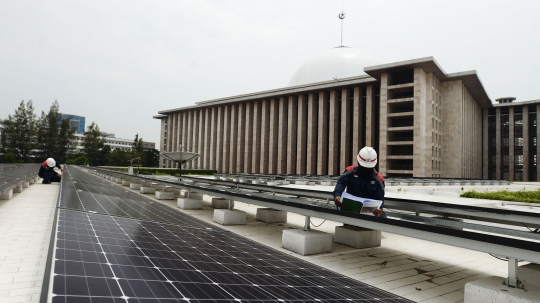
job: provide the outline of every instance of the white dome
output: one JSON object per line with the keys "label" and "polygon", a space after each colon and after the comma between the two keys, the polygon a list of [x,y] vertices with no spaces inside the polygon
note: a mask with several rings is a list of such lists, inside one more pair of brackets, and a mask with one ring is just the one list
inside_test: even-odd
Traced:
{"label": "white dome", "polygon": [[363,67],[365,67],[379,64],[379,59],[372,55],[362,50],[344,46],[340,46],[317,54],[309,59],[298,68],[290,80],[287,86],[294,86],[319,82],[332,80],[336,78],[339,79],[349,77],[364,75]]}

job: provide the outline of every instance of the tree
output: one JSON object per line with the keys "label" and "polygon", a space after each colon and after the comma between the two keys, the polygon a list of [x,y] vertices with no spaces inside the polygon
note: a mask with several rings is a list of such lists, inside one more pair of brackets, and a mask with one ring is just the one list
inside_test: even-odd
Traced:
{"label": "tree", "polygon": [[135,137],[134,141],[132,144],[133,150],[136,152],[134,153],[141,154],[143,151],[143,139],[138,137],[138,132]]}
{"label": "tree", "polygon": [[98,125],[93,121],[84,133],[83,142],[83,152],[89,160],[89,165],[102,165],[101,160],[102,160],[101,155],[101,151],[105,145],[105,139],[103,138],[103,134],[100,130]]}
{"label": "tree", "polygon": [[16,160],[21,160],[25,162],[30,162],[31,158],[31,153],[35,146],[35,134],[36,116],[34,113],[34,108],[31,100],[26,103],[26,105],[23,99],[12,117],[10,114],[9,117],[0,123],[0,130],[1,134],[0,139],[2,147],[2,153],[7,154],[12,153]]}
{"label": "tree", "polygon": [[73,150],[75,143],[74,141],[76,129],[71,126],[71,120],[67,119],[61,120],[61,115],[59,112],[59,105],[56,99],[46,115],[42,110],[41,116],[37,123],[36,141],[37,157],[45,159],[43,158],[53,157],[60,163],[65,162],[68,158],[68,154]]}
{"label": "tree", "polygon": [[159,165],[159,158],[160,154],[158,150],[156,149],[152,149],[143,152],[143,165],[146,167],[158,167]]}
{"label": "tree", "polygon": [[113,166],[127,166],[129,165],[129,161],[131,157],[130,153],[120,148],[115,148],[110,154],[108,158],[108,165]]}

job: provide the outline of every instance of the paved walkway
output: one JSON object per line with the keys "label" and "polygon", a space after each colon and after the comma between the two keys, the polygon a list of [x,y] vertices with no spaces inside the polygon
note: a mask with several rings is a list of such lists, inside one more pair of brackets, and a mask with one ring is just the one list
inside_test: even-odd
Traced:
{"label": "paved walkway", "polygon": [[59,188],[59,184],[44,185],[40,183],[35,183],[21,193],[15,193],[11,200],[0,200],[0,302],[4,303],[21,302],[39,302],[48,251],[52,225]]}

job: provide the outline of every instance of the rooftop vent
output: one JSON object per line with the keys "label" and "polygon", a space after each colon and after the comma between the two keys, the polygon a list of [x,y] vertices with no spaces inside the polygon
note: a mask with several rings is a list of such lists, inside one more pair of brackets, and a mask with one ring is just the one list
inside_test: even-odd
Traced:
{"label": "rooftop vent", "polygon": [[514,97],[501,97],[503,98],[499,98],[495,100],[500,104],[507,103],[511,103],[515,100],[517,99]]}

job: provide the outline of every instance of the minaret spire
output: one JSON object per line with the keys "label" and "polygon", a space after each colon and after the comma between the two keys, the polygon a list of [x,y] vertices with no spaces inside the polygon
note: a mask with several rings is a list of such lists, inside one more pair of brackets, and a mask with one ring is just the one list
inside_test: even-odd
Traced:
{"label": "minaret spire", "polygon": [[342,9],[340,13],[339,12],[338,16],[341,21],[341,42],[340,46],[343,46],[343,20],[346,16],[346,15],[343,9],[343,0],[342,1]]}

